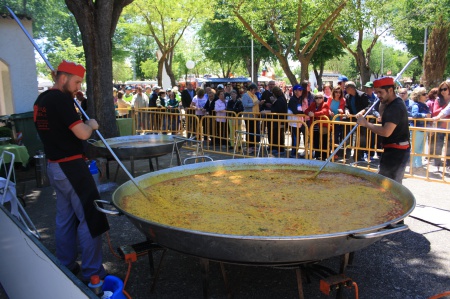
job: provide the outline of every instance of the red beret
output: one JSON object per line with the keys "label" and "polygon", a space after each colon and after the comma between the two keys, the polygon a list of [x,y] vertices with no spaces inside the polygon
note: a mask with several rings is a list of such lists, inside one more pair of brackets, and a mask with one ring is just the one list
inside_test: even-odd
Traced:
{"label": "red beret", "polygon": [[85,69],[82,65],[78,64],[73,63],[75,62],[70,62],[63,60],[59,65],[57,71],[59,71],[71,74],[76,75],[82,78],[83,78],[85,73]]}
{"label": "red beret", "polygon": [[394,78],[390,77],[383,77],[374,81],[373,82],[373,87],[376,88],[380,88],[384,86],[393,86],[394,84]]}

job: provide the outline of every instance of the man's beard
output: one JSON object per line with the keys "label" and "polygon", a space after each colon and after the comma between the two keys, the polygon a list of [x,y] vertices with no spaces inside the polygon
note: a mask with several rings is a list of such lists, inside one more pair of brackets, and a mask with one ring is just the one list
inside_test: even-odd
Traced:
{"label": "man's beard", "polygon": [[385,104],[387,104],[389,101],[389,99],[386,95],[386,98],[380,98],[380,103]]}
{"label": "man's beard", "polygon": [[72,98],[76,97],[75,96],[76,91],[70,91],[68,82],[66,82],[63,86],[63,93],[69,94],[68,95]]}

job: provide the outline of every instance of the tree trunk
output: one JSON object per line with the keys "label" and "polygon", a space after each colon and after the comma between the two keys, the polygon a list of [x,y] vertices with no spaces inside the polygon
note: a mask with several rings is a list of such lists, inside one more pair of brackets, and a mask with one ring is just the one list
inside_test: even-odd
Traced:
{"label": "tree trunk", "polygon": [[277,56],[278,59],[282,68],[286,75],[292,86],[296,84],[297,84],[297,79],[291,70],[288,62],[287,57],[285,57]]}
{"label": "tree trunk", "polygon": [[170,79],[171,83],[171,87],[172,87],[176,86],[176,82],[174,73],[173,72],[172,66],[173,58],[173,50],[169,55],[169,60],[168,58],[165,62],[165,65],[166,71]]}
{"label": "tree trunk", "polygon": [[[255,77],[251,78],[252,82],[257,83],[258,77],[258,72],[261,60],[260,58],[254,58],[253,65],[253,72],[254,76]],[[252,75],[252,69],[251,62],[251,58],[247,58],[246,60],[245,58],[245,65],[248,72],[249,77],[253,76]]]}
{"label": "tree trunk", "polygon": [[322,78],[324,69],[325,62],[323,61],[320,62],[319,71],[314,65],[313,68],[316,79],[319,91],[323,91],[323,82]]}
{"label": "tree trunk", "polygon": [[158,85],[162,87],[162,80],[163,72],[163,68],[165,64],[166,59],[164,58],[167,56],[163,55],[162,56],[158,61],[158,70],[157,77]]}
{"label": "tree trunk", "polygon": [[[300,82],[302,82],[309,79],[309,74],[308,69],[310,61],[310,59],[308,59],[305,57],[298,57],[299,61],[301,65]],[[295,83],[291,84],[294,85],[294,84]],[[297,84],[296,82],[295,84]]]}
{"label": "tree trunk", "polygon": [[361,86],[366,83],[370,81],[371,74],[370,67],[369,67],[366,65],[361,65],[360,68],[360,82]]}
{"label": "tree trunk", "polygon": [[88,107],[88,113],[89,117],[97,120],[99,124],[99,129],[103,136],[107,138],[118,136],[115,114],[112,90],[112,46],[111,39],[115,31],[118,20],[123,8],[132,2],[132,0],[111,1],[107,0],[88,1],[78,0],[65,0],[66,4],[68,8],[73,14],[78,24],[81,33],[86,62],[86,76]]}
{"label": "tree trunk", "polygon": [[[258,82],[258,78],[259,74],[258,72],[261,60],[260,58],[256,59],[254,58],[253,68],[253,72],[254,76],[253,75],[252,82],[258,83],[256,82]],[[250,75],[251,77],[251,72]]]}
{"label": "tree trunk", "polygon": [[356,52],[356,60],[358,68],[359,68],[361,85],[366,83],[370,81],[370,77],[371,73],[370,67],[366,58],[366,54],[362,48],[362,46],[358,46]]}
{"label": "tree trunk", "polygon": [[424,73],[422,82],[427,89],[438,86],[442,82],[447,64],[447,56],[449,44],[448,34],[450,27],[447,23],[443,22],[442,17],[441,17],[433,29],[428,40],[428,50],[425,55],[424,59],[423,66]]}

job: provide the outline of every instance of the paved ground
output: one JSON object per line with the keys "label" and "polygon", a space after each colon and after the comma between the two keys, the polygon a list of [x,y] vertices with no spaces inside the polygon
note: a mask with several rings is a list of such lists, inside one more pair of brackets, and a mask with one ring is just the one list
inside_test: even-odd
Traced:
{"label": "paved ground", "polygon": [[[358,284],[360,298],[425,298],[450,290],[450,184],[434,183],[412,178],[404,179],[404,185],[412,191],[417,201],[417,209],[404,222],[410,227],[408,231],[387,236],[380,241],[356,253],[353,264],[347,268],[346,274]],[[151,284],[148,257],[142,256],[133,264],[126,289],[133,298],[202,298],[202,278],[198,259],[171,251],[167,251],[164,257],[159,278],[154,292],[150,292]],[[295,270],[266,267],[251,267],[226,264],[225,267],[234,298],[298,298]],[[42,236],[42,243],[54,253],[54,227],[55,201],[52,188],[36,188],[33,169],[26,171],[18,171],[18,193],[23,194],[27,205],[26,209]],[[113,248],[145,241],[145,237],[123,216],[118,217],[108,216],[111,226],[110,235]],[[212,298],[226,298],[227,294],[218,263],[211,263],[209,292]],[[104,263],[110,273],[124,279],[127,271],[127,264],[111,255],[106,236],[104,242]],[[319,280],[313,276],[310,283],[304,282],[305,298],[330,298],[319,291]],[[338,271],[340,259],[336,257],[319,263]],[[143,161],[138,161],[136,167],[139,175],[148,171],[148,164]],[[169,167],[170,157],[160,158],[160,168]],[[354,298],[353,290],[345,290],[343,298]],[[119,171],[118,183],[126,181],[123,171]],[[157,265],[161,256],[161,250],[153,254]],[[111,192],[102,192],[102,198],[107,199],[111,197]],[[186,158],[190,152],[183,150],[183,154]],[[216,159],[228,157],[212,155]],[[0,298],[7,298],[3,293]]]}

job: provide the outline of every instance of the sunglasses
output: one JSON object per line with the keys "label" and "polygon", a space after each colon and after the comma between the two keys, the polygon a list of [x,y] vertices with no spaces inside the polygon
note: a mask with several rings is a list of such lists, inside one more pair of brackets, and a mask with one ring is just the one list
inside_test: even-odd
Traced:
{"label": "sunglasses", "polygon": [[314,99],[323,99],[323,97],[314,97]]}
{"label": "sunglasses", "polygon": [[398,94],[402,95],[405,95],[407,93],[403,92]]}
{"label": "sunglasses", "polygon": [[424,96],[427,96],[427,93],[423,93],[420,95]]}
{"label": "sunglasses", "polygon": [[447,88],[442,88],[441,87],[440,92],[443,91],[447,91],[449,89]]}

